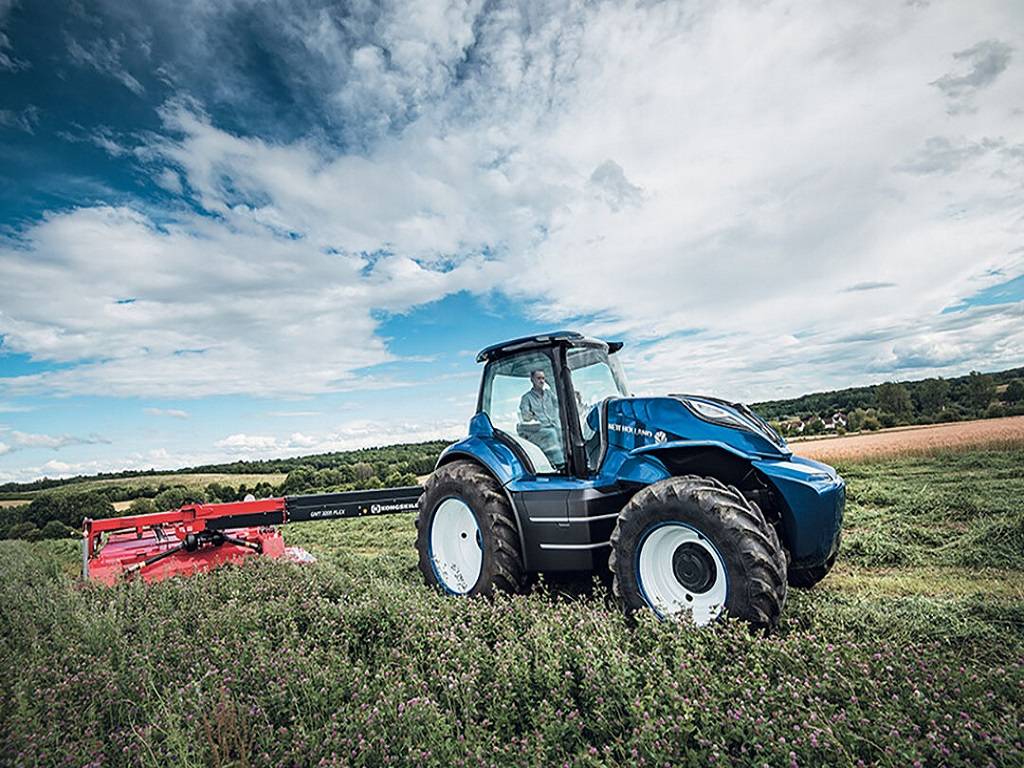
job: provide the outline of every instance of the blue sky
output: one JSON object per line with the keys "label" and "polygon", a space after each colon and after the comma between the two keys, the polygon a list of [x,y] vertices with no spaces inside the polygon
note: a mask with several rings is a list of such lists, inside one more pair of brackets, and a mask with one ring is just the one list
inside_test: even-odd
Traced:
{"label": "blue sky", "polygon": [[478,349],[501,338],[566,327],[627,341],[624,353],[635,392],[703,391],[752,401],[874,381],[999,369],[1024,364],[1024,14],[1019,3],[781,3],[359,2],[221,0],[57,3],[0,0],[0,480],[298,454],[461,434],[475,403]]}

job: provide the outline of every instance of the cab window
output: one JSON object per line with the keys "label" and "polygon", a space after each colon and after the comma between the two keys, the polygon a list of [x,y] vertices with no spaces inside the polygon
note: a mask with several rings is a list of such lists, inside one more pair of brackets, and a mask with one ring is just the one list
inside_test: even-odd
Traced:
{"label": "cab window", "polygon": [[562,405],[559,401],[552,360],[546,353],[533,351],[507,357],[489,363],[484,378],[481,406],[493,425],[513,439],[530,459],[537,473],[561,473],[566,465],[562,422]]}

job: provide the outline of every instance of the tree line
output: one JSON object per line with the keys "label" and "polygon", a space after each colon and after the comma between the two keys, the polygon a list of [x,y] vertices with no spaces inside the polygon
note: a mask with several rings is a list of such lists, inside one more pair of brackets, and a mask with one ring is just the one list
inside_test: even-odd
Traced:
{"label": "tree line", "polygon": [[891,381],[869,386],[814,393],[791,399],[762,402],[751,406],[785,434],[793,434],[795,425],[802,425],[801,434],[822,432],[834,414],[842,414],[846,422],[840,431],[858,431],[905,425],[926,424],[1024,414],[1024,367],[990,374],[973,371],[966,376],[947,378],[936,377],[912,381]]}

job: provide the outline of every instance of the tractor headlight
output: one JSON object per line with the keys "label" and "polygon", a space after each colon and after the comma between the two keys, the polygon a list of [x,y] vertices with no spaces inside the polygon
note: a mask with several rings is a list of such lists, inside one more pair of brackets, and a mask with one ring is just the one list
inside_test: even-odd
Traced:
{"label": "tractor headlight", "polygon": [[729,410],[705,401],[687,399],[683,402],[700,417],[708,421],[726,426],[750,430],[750,424]]}

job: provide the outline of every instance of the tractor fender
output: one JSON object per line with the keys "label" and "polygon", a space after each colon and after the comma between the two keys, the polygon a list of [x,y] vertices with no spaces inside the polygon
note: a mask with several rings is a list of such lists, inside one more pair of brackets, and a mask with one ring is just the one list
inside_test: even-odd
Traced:
{"label": "tractor fender", "polygon": [[[625,469],[632,462],[643,461],[658,464],[665,476],[697,475],[714,478],[728,485],[743,487],[761,457],[751,455],[740,449],[714,440],[676,440],[634,448],[626,455],[631,458],[624,465]],[[648,473],[654,468],[647,468]]]}
{"label": "tractor fender", "polygon": [[435,468],[460,460],[469,460],[483,467],[500,485],[511,507],[519,539],[524,568],[528,571],[530,567],[522,520],[523,511],[518,508],[512,495],[507,488],[508,483],[525,475],[527,470],[517,455],[506,445],[496,437],[485,414],[479,414],[470,422],[470,436],[449,446],[441,453]]}

